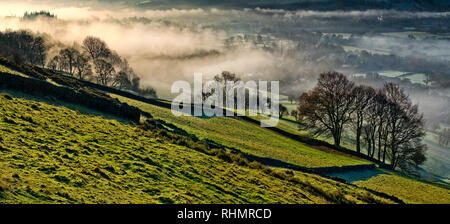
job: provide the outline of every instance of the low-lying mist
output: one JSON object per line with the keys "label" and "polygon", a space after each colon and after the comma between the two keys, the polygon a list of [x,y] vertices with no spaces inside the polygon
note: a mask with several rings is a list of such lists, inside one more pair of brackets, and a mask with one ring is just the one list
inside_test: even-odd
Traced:
{"label": "low-lying mist", "polygon": [[[167,93],[173,81],[181,79],[191,81],[194,72],[202,72],[205,77],[210,77],[226,70],[245,76],[250,74],[268,77],[276,75],[279,58],[275,53],[253,48],[238,48],[230,50],[224,47],[224,40],[229,36],[225,31],[204,27],[182,18],[197,16],[202,17],[208,14],[211,21],[225,12],[213,10],[195,10],[139,11],[126,10],[117,12],[112,11],[96,10],[88,8],[57,8],[50,11],[56,15],[58,19],[40,18],[32,20],[25,20],[18,16],[3,17],[0,26],[0,30],[18,30],[23,29],[30,30],[36,33],[47,33],[54,39],[68,45],[75,43],[80,44],[86,36],[93,36],[101,38],[114,50],[129,60],[130,64],[143,79],[144,83],[155,87],[161,97],[169,97]],[[169,20],[164,18],[174,18],[178,20]],[[7,9],[3,8],[3,15]],[[57,52],[56,49],[49,52]],[[19,10],[16,14],[21,15]],[[228,15],[234,14],[231,11]]]}
{"label": "low-lying mist", "polygon": [[[181,79],[191,81],[195,72],[201,72],[208,78],[226,70],[237,74],[244,79],[257,79],[280,80],[282,85],[281,93],[298,95],[302,92],[310,89],[319,73],[337,69],[338,65],[322,58],[314,58],[315,52],[309,52],[303,48],[295,47],[300,36],[295,33],[310,29],[320,32],[336,28],[335,21],[350,27],[354,18],[396,19],[447,18],[449,13],[435,12],[399,12],[390,10],[342,11],[321,12],[317,11],[295,11],[260,9],[188,9],[152,10],[137,7],[131,8],[126,5],[91,3],[87,1],[30,1],[26,3],[16,3],[12,1],[5,1],[0,10],[0,16],[3,16],[0,31],[26,29],[38,33],[45,33],[55,40],[68,45],[81,42],[86,36],[95,36],[101,38],[114,50],[127,59],[145,84],[155,87],[162,98],[172,98],[168,92],[173,81]],[[448,40],[418,40],[406,42],[397,38],[382,36],[364,36],[356,43],[358,47],[393,51],[400,56],[432,56],[446,61],[445,54],[448,48]],[[266,34],[275,35],[274,46],[256,46],[245,43],[229,49],[224,43],[226,39],[237,35],[256,34]],[[57,19],[41,18],[26,20],[21,17],[25,11],[37,11],[47,10],[56,15]],[[293,41],[290,53],[286,53],[284,41]],[[306,48],[317,47],[315,42]],[[329,58],[333,57],[334,52],[328,52]],[[370,31],[370,27],[366,27],[362,30]],[[57,52],[56,49],[49,52]],[[323,55],[328,53],[319,52]]]}

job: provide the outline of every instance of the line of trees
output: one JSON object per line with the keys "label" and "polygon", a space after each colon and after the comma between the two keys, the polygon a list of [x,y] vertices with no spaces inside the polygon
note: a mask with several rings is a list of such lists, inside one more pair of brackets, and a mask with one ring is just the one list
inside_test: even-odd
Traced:
{"label": "line of trees", "polygon": [[75,44],[72,46],[62,48],[57,55],[56,55],[48,62],[47,66],[52,69],[66,72],[71,76],[75,76],[80,79],[95,78],[98,84],[113,86],[122,89],[132,90],[138,92],[139,90],[139,78],[129,65],[127,60],[121,57],[115,52],[110,49],[105,42],[98,38],[89,36],[84,39],[81,46]]}
{"label": "line of trees", "polygon": [[333,137],[335,146],[340,147],[343,134],[351,132],[355,135],[356,151],[361,154],[364,146],[367,155],[385,164],[389,163],[392,169],[399,168],[410,172],[415,167],[423,163],[426,159],[424,153],[427,147],[421,142],[425,134],[423,116],[418,111],[417,105],[413,105],[408,96],[399,86],[391,83],[386,83],[382,89],[375,89],[371,87],[362,85],[356,85],[342,74],[334,72],[320,74],[316,88],[300,95],[297,117],[301,129],[307,130],[316,135],[324,135]]}
{"label": "line of trees", "polygon": [[[141,96],[157,98],[156,91],[150,87],[142,88],[140,85],[140,79],[128,63],[127,59],[122,57],[108,47],[104,41],[96,37],[89,36],[85,38],[81,45],[75,43],[71,46],[67,46],[61,43],[57,43],[49,36],[44,34],[36,35],[27,31],[22,30],[20,31],[12,31],[0,32],[0,55],[11,58],[17,63],[28,63],[44,67],[46,66],[53,70],[61,71],[71,76],[81,79],[95,81],[100,84],[133,91]],[[49,57],[49,52],[53,52],[58,49],[57,54]]]}
{"label": "line of trees", "polygon": [[15,62],[22,63],[24,62],[34,64],[44,68],[47,56],[47,52],[49,48],[46,43],[46,36],[36,36],[26,31],[12,31],[0,32],[0,54],[4,56],[9,57],[15,61]]}

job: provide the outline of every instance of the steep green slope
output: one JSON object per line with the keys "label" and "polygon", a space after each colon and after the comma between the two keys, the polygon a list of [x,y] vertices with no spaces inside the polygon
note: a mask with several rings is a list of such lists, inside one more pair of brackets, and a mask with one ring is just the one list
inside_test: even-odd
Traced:
{"label": "steep green slope", "polygon": [[228,147],[233,147],[243,152],[262,157],[268,157],[301,166],[313,168],[318,167],[340,166],[366,164],[370,162],[357,158],[320,150],[310,147],[302,143],[274,133],[268,130],[263,129],[251,123],[238,119],[223,117],[201,118],[190,116],[174,116],[170,110],[127,98],[111,94],[112,97],[116,97],[121,101],[141,109],[150,113],[154,116],[167,122],[172,123],[185,130],[201,138],[207,138],[220,143]]}
{"label": "steep green slope", "polygon": [[0,203],[366,203],[387,203],[391,202],[362,189],[320,177],[316,175],[301,173],[294,177],[288,173],[274,171],[256,164],[249,166],[225,161],[218,156],[212,156],[195,149],[172,143],[165,132],[156,130],[144,130],[137,126],[98,116],[88,115],[60,106],[55,106],[40,102],[16,98],[0,93],[0,182]]}

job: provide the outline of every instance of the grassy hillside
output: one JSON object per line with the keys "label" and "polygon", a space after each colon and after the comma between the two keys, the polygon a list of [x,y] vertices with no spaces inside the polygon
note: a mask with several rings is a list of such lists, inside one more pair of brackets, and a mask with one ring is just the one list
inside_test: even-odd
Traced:
{"label": "grassy hillside", "polygon": [[421,182],[420,181],[397,174],[390,172],[385,173],[366,180],[354,182],[354,184],[370,189],[381,192],[386,192],[399,198],[407,203],[432,204],[450,204],[450,190],[430,184]]}
{"label": "grassy hillside", "polygon": [[274,171],[257,164],[246,165],[227,162],[217,156],[209,155],[203,152],[174,143],[161,130],[145,130],[133,124],[103,117],[85,114],[62,106],[56,106],[41,102],[11,97],[10,95],[0,94],[0,171],[0,203],[388,203],[392,201],[378,197],[365,190],[310,174],[301,173],[293,177],[290,173]]}
{"label": "grassy hillside", "polygon": [[[272,169],[244,159],[226,150],[206,147],[204,141],[197,142],[154,126],[139,126],[132,122],[76,104],[60,101],[50,96],[35,96],[8,90],[8,94],[0,94],[0,199],[0,203],[392,203],[386,195],[393,195],[409,203],[449,203],[449,190],[390,173],[374,176],[368,179],[354,182],[357,186],[344,184],[312,174],[284,169]],[[270,158],[310,168],[367,164],[365,160],[328,151],[323,151],[280,135],[241,119],[219,117],[205,118],[172,116],[171,110],[110,94],[122,101],[138,107],[156,118],[172,124],[202,139],[210,139],[229,148],[233,148],[252,155]],[[288,132],[302,135],[293,122],[281,120],[277,127]],[[27,71],[22,72],[0,65],[0,71],[29,78]],[[58,86],[52,78],[54,74],[45,81]],[[374,190],[387,194],[374,194]],[[33,77],[40,74],[34,71]]]}
{"label": "grassy hillside", "polygon": [[[169,110],[115,95],[112,96],[132,105],[136,106],[145,111],[151,112],[154,116],[175,124],[199,136],[216,140],[225,145],[235,147],[245,152],[256,155],[265,156],[300,165],[310,167],[318,167],[342,165],[352,165],[368,163],[367,161],[355,158],[327,152],[321,151],[298,142],[275,134],[261,128],[253,124],[237,119],[218,117],[208,118],[186,117],[174,117]],[[353,184],[380,192],[395,196],[410,203],[450,203],[450,190],[442,187],[422,182],[419,180],[404,177],[397,173],[392,172],[384,174],[375,175],[367,179],[363,178]],[[305,133],[298,130],[295,124],[289,121],[281,120],[277,127],[285,131],[295,134],[304,135]],[[254,119],[258,120],[260,118],[256,117]],[[359,172],[355,172],[357,177]]]}
{"label": "grassy hillside", "polygon": [[177,117],[172,114],[171,110],[134,100],[115,95],[112,95],[120,100],[150,113],[155,117],[174,124],[190,133],[194,134],[200,138],[207,138],[215,141],[228,147],[232,147],[249,154],[264,157],[268,157],[297,165],[311,168],[318,167],[341,166],[349,165],[368,164],[369,162],[364,160],[312,148],[302,143],[274,133],[268,130],[263,129],[256,125],[239,119],[224,117],[215,117],[207,118],[188,116],[181,116]]}
{"label": "grassy hillside", "polygon": [[[308,132],[304,130],[299,130],[299,127],[297,122],[296,122],[294,117],[290,116],[286,116],[279,120],[279,121],[276,127],[281,130],[291,134],[300,136],[304,138],[314,138],[321,141],[326,142],[332,145],[334,144],[334,141],[332,137],[320,136],[310,136]],[[347,132],[343,134],[342,139],[341,146],[347,148],[347,149],[351,149],[355,148],[355,141],[347,136]],[[248,118],[258,121],[262,119],[266,119],[268,118],[263,118],[260,116],[253,116]]]}

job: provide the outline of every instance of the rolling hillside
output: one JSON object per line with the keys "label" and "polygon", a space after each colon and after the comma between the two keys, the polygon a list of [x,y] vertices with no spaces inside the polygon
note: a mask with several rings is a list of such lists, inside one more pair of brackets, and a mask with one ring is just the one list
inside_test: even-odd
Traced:
{"label": "rolling hillside", "polygon": [[[249,155],[253,158],[262,158],[312,169],[371,164],[366,160],[328,150],[317,148],[270,131],[241,119],[217,117],[210,118],[176,117],[167,109],[158,105],[164,102],[151,104],[89,88],[81,82],[52,72],[27,65],[4,64],[0,66],[2,82],[12,81],[3,77],[16,77],[59,91],[84,91],[84,98],[100,100],[109,106],[111,110],[100,110],[94,105],[81,101],[68,102],[60,96],[48,94],[48,90],[35,89],[31,92],[6,83],[1,83],[0,108],[0,166],[2,170],[0,177],[0,203],[302,203],[448,203],[450,199],[450,190],[432,185],[432,197],[421,191],[428,191],[424,184],[416,180],[408,180],[403,187],[395,187],[399,176],[395,174],[387,175],[390,179],[380,184],[378,179],[385,176],[375,175],[348,184],[309,172],[293,171],[282,166],[275,168],[247,160],[241,155]],[[142,115],[140,121],[134,120],[134,111]],[[111,108],[119,108],[123,113],[112,112]]]}
{"label": "rolling hillside", "polygon": [[370,162],[357,158],[354,158],[312,148],[300,142],[289,139],[267,130],[261,128],[257,125],[243,120],[225,117],[215,117],[207,118],[188,116],[181,116],[177,117],[173,115],[170,109],[163,108],[112,94],[111,97],[116,97],[123,102],[130,104],[150,113],[154,116],[167,122],[172,123],[185,130],[201,138],[205,138],[213,140],[231,148],[260,157],[268,157],[301,166],[312,168],[334,166],[369,164]]}
{"label": "rolling hillside", "polygon": [[[374,195],[368,191],[317,176],[303,173],[294,179],[285,173],[271,171],[256,165],[246,166],[228,162],[221,159],[169,141],[160,132],[144,130],[134,124],[87,114],[61,106],[52,105],[44,101],[23,99],[13,97],[9,94],[1,94],[0,99],[1,116],[0,123],[1,132],[0,145],[0,166],[2,171],[0,175],[0,203],[7,203],[339,203],[343,202],[352,203],[374,202],[387,203],[392,202]],[[9,92],[14,95],[18,93]]]}
{"label": "rolling hillside", "polygon": [[[226,146],[236,147],[247,153],[264,157],[274,158],[284,162],[317,169],[340,166],[356,166],[371,163],[368,161],[332,150],[320,150],[310,145],[296,141],[269,131],[262,128],[255,124],[238,119],[221,117],[205,118],[200,118],[188,116],[175,117],[170,110],[160,107],[112,94],[111,97],[116,97],[122,101],[138,107],[145,111],[151,112],[155,117],[175,124],[186,129],[200,137],[216,140]],[[428,183],[418,179],[404,176],[396,172],[386,170],[379,168],[374,169],[349,171],[345,172],[333,171],[324,173],[325,175],[338,177],[358,186],[395,196],[400,199],[409,203],[450,203],[450,189],[446,184]],[[293,123],[288,121],[280,120],[277,127],[282,130],[290,133],[299,135],[304,134],[298,131]],[[257,144],[253,142],[261,142],[261,144]],[[297,170],[293,172],[297,175]],[[281,168],[279,170],[287,170]]]}

